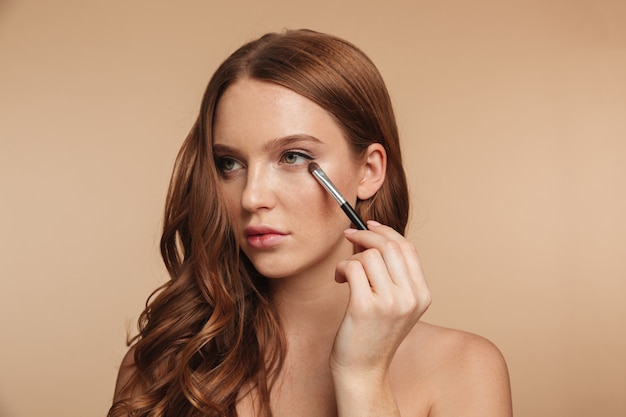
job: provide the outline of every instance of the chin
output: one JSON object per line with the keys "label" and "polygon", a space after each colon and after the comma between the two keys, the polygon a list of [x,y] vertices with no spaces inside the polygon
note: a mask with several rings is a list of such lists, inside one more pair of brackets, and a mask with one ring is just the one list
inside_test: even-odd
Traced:
{"label": "chin", "polygon": [[268,254],[260,255],[249,257],[250,262],[258,273],[269,279],[283,279],[292,277],[300,274],[306,271],[313,269],[315,262],[308,261],[299,263],[295,256],[290,257],[278,256],[268,256]]}
{"label": "chin", "polygon": [[288,278],[296,274],[297,272],[293,267],[293,265],[283,267],[275,264],[275,263],[260,262],[256,262],[252,261],[252,264],[257,272],[266,278],[271,279],[281,279]]}

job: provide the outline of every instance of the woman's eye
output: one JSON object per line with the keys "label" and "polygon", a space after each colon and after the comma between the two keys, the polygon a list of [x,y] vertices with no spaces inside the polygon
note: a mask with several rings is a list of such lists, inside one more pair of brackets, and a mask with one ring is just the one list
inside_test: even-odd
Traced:
{"label": "woman's eye", "polygon": [[296,165],[300,164],[305,163],[313,159],[312,157],[308,155],[301,152],[292,151],[288,151],[283,154],[281,158],[284,163],[291,165]]}
{"label": "woman's eye", "polygon": [[217,163],[218,169],[222,172],[226,173],[234,171],[240,168],[241,164],[237,161],[235,159],[226,157],[221,157],[223,158],[219,158]]}

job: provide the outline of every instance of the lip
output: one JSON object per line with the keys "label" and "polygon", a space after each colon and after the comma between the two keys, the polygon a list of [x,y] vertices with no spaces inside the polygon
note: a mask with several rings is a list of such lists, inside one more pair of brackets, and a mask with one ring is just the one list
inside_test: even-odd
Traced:
{"label": "lip", "polygon": [[258,226],[249,226],[243,231],[249,246],[256,249],[267,249],[272,248],[280,244],[289,235],[284,232],[265,225],[260,225]]}

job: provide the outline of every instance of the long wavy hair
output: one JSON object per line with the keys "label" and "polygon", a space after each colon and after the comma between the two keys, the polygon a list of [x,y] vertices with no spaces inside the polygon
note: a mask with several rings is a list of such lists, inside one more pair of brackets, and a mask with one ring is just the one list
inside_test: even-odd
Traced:
{"label": "long wavy hair", "polygon": [[409,198],[402,162],[397,128],[388,92],[378,70],[367,56],[352,44],[336,37],[308,30],[295,30],[268,34],[241,47],[223,62],[212,77],[204,94],[199,115],[177,157],[166,201],[163,232],[160,245],[162,257],[171,278],[150,296],[140,317],[138,335],[128,341],[134,347],[134,357],[130,377],[118,393],[118,400],[109,411],[109,417],[124,416],[167,417],[236,416],[236,401],[250,389],[255,390],[260,406],[260,416],[271,417],[270,396],[272,384],[281,368],[286,351],[285,339],[272,302],[272,295],[267,280],[256,271],[237,245],[218,186],[218,174],[212,152],[214,114],[218,101],[226,89],[238,80],[248,78],[281,85],[315,102],[333,116],[357,158],[371,143],[381,143],[386,151],[388,160],[385,183],[371,199],[357,202],[356,209],[364,219],[376,219],[404,234],[409,212]]}

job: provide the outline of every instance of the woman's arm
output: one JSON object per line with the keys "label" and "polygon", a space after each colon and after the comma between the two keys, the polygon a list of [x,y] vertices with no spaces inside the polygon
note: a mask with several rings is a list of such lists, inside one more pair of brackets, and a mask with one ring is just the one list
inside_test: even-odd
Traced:
{"label": "woman's arm", "polygon": [[[350,284],[350,298],[344,319],[337,334],[331,355],[331,365],[339,417],[375,417],[400,416],[400,410],[391,383],[390,366],[398,348],[429,306],[431,299],[414,245],[390,228],[368,221],[369,231],[348,231],[346,237],[361,250],[348,260],[339,264],[337,270],[337,281]],[[508,417],[512,415],[510,388],[506,364],[499,350],[487,340],[475,335],[458,331],[440,332],[430,349],[435,353],[430,359],[435,361],[434,374],[428,377],[428,392],[414,392],[415,397],[429,395],[430,417]],[[404,385],[412,385],[412,380],[406,380]]]}
{"label": "woman's arm", "polygon": [[401,416],[390,382],[389,368],[397,349],[430,304],[431,299],[414,245],[392,229],[374,222],[368,222],[369,231],[348,230],[345,237],[362,250],[349,259],[340,263],[337,268],[337,282],[348,282],[350,289],[350,297],[345,316],[335,339],[330,362],[334,382],[339,417]]}

